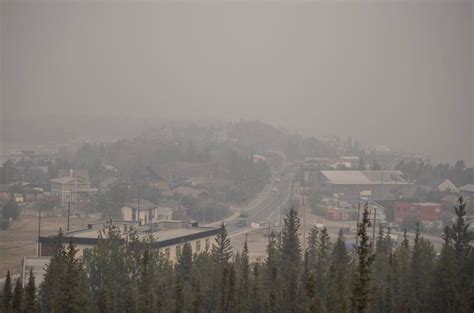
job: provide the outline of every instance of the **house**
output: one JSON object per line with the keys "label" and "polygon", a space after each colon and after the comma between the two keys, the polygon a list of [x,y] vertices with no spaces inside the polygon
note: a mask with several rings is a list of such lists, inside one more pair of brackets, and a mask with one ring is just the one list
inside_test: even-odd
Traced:
{"label": "house", "polygon": [[459,191],[459,189],[448,179],[447,179],[441,183],[438,187],[438,189],[442,192],[454,193],[458,193]]}
{"label": "house", "polygon": [[459,189],[461,193],[464,197],[469,197],[470,199],[474,199],[474,184],[467,184],[465,185],[459,188]]}
{"label": "house", "polygon": [[122,218],[125,221],[138,221],[145,224],[153,223],[161,221],[172,220],[172,209],[165,207],[160,207],[148,201],[144,200],[136,201],[128,203],[121,208]]}
{"label": "house", "polygon": [[361,195],[369,191],[373,200],[382,200],[395,199],[402,195],[409,194],[413,189],[413,184],[406,181],[403,177],[401,171],[389,170],[376,171],[368,170],[363,171],[343,170],[323,170],[318,172],[316,183],[317,188],[321,193],[336,194],[340,199],[347,200],[359,200]]}
{"label": "house", "polygon": [[[173,221],[163,221],[153,224],[141,226],[136,222],[132,221],[124,221],[112,220],[89,224],[87,228],[63,233],[64,246],[72,242],[78,250],[77,257],[83,256],[84,250],[92,248],[97,245],[99,238],[99,234],[108,223],[111,223],[120,230],[121,236],[125,236],[132,231],[136,231],[139,238],[148,238],[151,234],[155,240],[152,243],[152,247],[156,249],[165,256],[172,262],[175,263],[182,250],[184,243],[190,243],[193,253],[198,253],[210,250],[212,241],[219,232],[221,227],[207,227],[199,226],[197,222]],[[40,247],[40,256],[44,257],[53,256],[55,243],[57,234],[46,236],[39,237]]]}
{"label": "house", "polygon": [[397,223],[401,223],[404,219],[410,216],[415,216],[419,218],[423,222],[441,221],[443,211],[441,203],[426,203],[428,202],[420,203],[413,203],[400,201],[396,201],[393,206],[394,210],[394,218]]}
{"label": "house", "polygon": [[70,176],[59,177],[51,180],[51,195],[59,198],[61,206],[64,207],[69,203],[76,203],[86,196],[96,191],[96,189],[92,189],[89,180],[81,178],[75,177],[71,172]]}

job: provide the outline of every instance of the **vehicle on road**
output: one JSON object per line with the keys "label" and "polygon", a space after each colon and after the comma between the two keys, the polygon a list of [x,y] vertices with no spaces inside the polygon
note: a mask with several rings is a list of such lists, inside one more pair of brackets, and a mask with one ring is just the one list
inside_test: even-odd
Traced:
{"label": "vehicle on road", "polygon": [[239,218],[248,218],[249,216],[248,212],[246,212],[242,211],[239,216]]}
{"label": "vehicle on road", "polygon": [[248,220],[245,218],[238,218],[236,223],[234,224],[238,227],[244,227],[248,226]]}

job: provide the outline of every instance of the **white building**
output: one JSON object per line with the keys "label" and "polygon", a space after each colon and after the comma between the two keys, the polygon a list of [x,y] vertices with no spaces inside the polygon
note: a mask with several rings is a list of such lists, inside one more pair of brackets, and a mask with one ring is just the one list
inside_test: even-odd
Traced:
{"label": "white building", "polygon": [[160,207],[148,201],[144,200],[140,200],[140,202],[137,201],[128,203],[121,208],[122,218],[125,221],[139,221],[144,224],[153,223],[163,221],[167,221],[172,219],[172,209],[165,207]]}
{"label": "white building", "polygon": [[50,181],[51,185],[51,194],[59,198],[60,200],[61,206],[65,207],[69,203],[76,203],[83,197],[96,190],[91,188],[90,183],[87,179],[75,177],[71,174],[70,176],[66,176],[53,179]]}

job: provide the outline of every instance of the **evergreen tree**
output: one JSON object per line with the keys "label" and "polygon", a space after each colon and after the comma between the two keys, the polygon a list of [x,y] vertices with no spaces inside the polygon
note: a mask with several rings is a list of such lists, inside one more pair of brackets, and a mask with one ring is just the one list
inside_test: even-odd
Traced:
{"label": "evergreen tree", "polygon": [[281,268],[285,270],[282,273],[285,284],[284,293],[284,310],[288,312],[299,312],[299,303],[297,302],[298,296],[299,279],[301,260],[301,249],[298,234],[300,222],[295,209],[291,208],[284,221],[284,226],[282,232],[281,261]]}
{"label": "evergreen tree", "polygon": [[259,263],[255,263],[254,265],[253,272],[253,280],[252,284],[251,295],[250,312],[254,313],[258,313],[263,311],[262,298],[261,277],[260,276],[260,267]]}
{"label": "evergreen tree", "polygon": [[16,281],[13,293],[12,307],[12,311],[15,313],[21,313],[22,311],[23,288],[20,276]]}
{"label": "evergreen tree", "polygon": [[350,280],[348,279],[350,271],[350,257],[346,248],[342,230],[342,228],[339,232],[338,238],[334,246],[331,256],[331,262],[328,277],[328,292],[326,304],[327,311],[332,313],[345,312],[349,311],[350,305],[350,299],[348,295],[350,292]]}
{"label": "evergreen tree", "polygon": [[60,292],[58,292],[59,286],[61,286],[62,281],[61,281],[66,269],[65,259],[66,251],[63,245],[63,234],[61,228],[54,240],[54,252],[46,268],[43,281],[40,286],[40,296],[41,312],[52,312],[61,310],[59,301],[60,297]]}
{"label": "evergreen tree", "polygon": [[265,278],[265,288],[268,292],[265,301],[265,311],[274,313],[279,312],[281,298],[280,296],[281,292],[280,288],[279,269],[279,252],[277,248],[277,242],[275,238],[275,234],[271,232],[268,238],[268,242],[266,250],[267,252],[267,256],[265,262],[266,277]]}
{"label": "evergreen tree", "polygon": [[452,249],[446,249],[446,257],[448,257],[451,251],[454,253],[454,268],[455,286],[453,296],[453,310],[457,312],[468,312],[474,305],[474,300],[471,293],[474,292],[474,287],[472,283],[474,279],[473,271],[470,267],[470,260],[472,257],[473,249],[470,243],[474,238],[474,232],[469,229],[470,224],[465,222],[466,210],[466,203],[461,195],[458,200],[458,204],[455,208],[456,220],[454,224],[445,228],[444,236],[447,239],[446,244],[452,246]]}
{"label": "evergreen tree", "polygon": [[211,252],[212,259],[215,265],[221,268],[221,269],[226,266],[233,254],[230,239],[227,234],[227,232],[224,223],[222,223],[220,231],[217,235],[215,240],[215,244],[212,245]]}
{"label": "evergreen tree", "polygon": [[394,312],[409,312],[409,305],[411,297],[411,271],[410,250],[404,245],[400,245],[395,251],[393,258],[393,268],[394,274],[392,283]]}
{"label": "evergreen tree", "polygon": [[184,301],[185,303],[183,292],[183,280],[181,276],[178,276],[176,281],[175,288],[175,294],[176,302],[175,311],[176,313],[180,313],[184,312],[185,308],[185,306]]}
{"label": "evergreen tree", "polygon": [[24,291],[25,295],[24,305],[23,312],[26,313],[35,313],[39,311],[39,307],[38,305],[36,292],[35,279],[31,268],[30,271],[27,284]]}
{"label": "evergreen tree", "polygon": [[307,250],[305,254],[305,260],[308,272],[309,271],[315,271],[316,269],[317,260],[318,242],[318,236],[319,232],[316,226],[317,225],[313,225],[310,230],[308,236],[308,246]]}
{"label": "evergreen tree", "polygon": [[240,272],[239,279],[239,294],[238,299],[239,307],[239,311],[244,312],[248,312],[250,308],[249,300],[250,292],[250,269],[248,251],[248,247],[247,240],[246,238],[244,246],[240,260],[240,264],[239,268]]}
{"label": "evergreen tree", "polygon": [[214,296],[217,301],[219,305],[219,311],[224,312],[226,308],[227,298],[227,293],[229,273],[229,261],[233,254],[230,239],[228,237],[226,229],[224,223],[222,222],[220,231],[217,235],[215,241],[211,249],[211,259],[212,259],[215,271],[214,278]]}
{"label": "evergreen tree", "polygon": [[364,206],[362,220],[359,225],[357,234],[359,238],[359,245],[357,249],[358,262],[354,278],[352,294],[352,305],[355,311],[361,313],[367,311],[370,303],[370,285],[371,281],[370,272],[370,268],[373,261],[372,249],[369,241],[369,237],[367,233],[367,228],[371,226],[369,214],[368,205],[367,202]]}
{"label": "evergreen tree", "polygon": [[8,313],[12,312],[12,304],[13,300],[12,287],[10,271],[7,271],[7,275],[5,279],[5,282],[3,286],[2,298],[3,298],[2,308],[2,312],[4,312]]}
{"label": "evergreen tree", "polygon": [[318,249],[316,269],[316,281],[317,297],[320,303],[318,312],[322,312],[325,311],[325,301],[322,299],[326,299],[327,279],[327,273],[329,269],[329,254],[331,246],[330,239],[326,227],[323,227],[319,235]]}
{"label": "evergreen tree", "polygon": [[77,250],[74,246],[71,239],[67,250],[64,256],[65,266],[65,270],[60,277],[60,282],[58,295],[59,297],[57,300],[59,311],[71,313],[87,311],[90,305],[89,288],[87,277],[83,267],[82,261],[80,259],[76,258]]}
{"label": "evergreen tree", "polygon": [[138,301],[139,311],[144,313],[148,312],[152,312],[155,305],[154,301],[153,282],[153,278],[150,272],[150,253],[149,249],[145,249],[143,254],[142,263],[139,280],[138,288],[140,296],[140,300]]}
{"label": "evergreen tree", "polygon": [[201,289],[201,284],[199,280],[196,282],[196,286],[194,290],[193,303],[193,307],[192,312],[195,313],[204,313],[204,302],[203,295]]}
{"label": "evergreen tree", "polygon": [[193,263],[192,248],[190,243],[186,242],[183,246],[182,252],[178,258],[178,261],[176,265],[176,270],[177,274],[181,276],[184,282],[188,282],[190,280],[193,267]]}

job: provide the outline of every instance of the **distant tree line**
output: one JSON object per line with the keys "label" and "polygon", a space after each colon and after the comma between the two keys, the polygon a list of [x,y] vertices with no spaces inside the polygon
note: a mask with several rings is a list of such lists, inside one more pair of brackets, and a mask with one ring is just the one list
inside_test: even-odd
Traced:
{"label": "distant tree line", "polygon": [[2,312],[303,312],[472,312],[474,308],[474,252],[471,244],[474,236],[465,220],[465,203],[461,197],[455,211],[457,218],[454,224],[445,228],[443,236],[444,242],[440,255],[436,255],[431,243],[416,232],[413,245],[409,244],[406,233],[400,246],[393,248],[390,235],[381,228],[375,242],[371,242],[367,229],[370,225],[368,206],[364,207],[361,221],[358,226],[357,245],[349,251],[341,231],[335,243],[331,243],[326,228],[312,228],[308,235],[307,249],[303,250],[300,238],[300,223],[296,210],[291,209],[286,216],[281,234],[269,233],[265,260],[261,263],[250,263],[247,241],[241,251],[234,253],[224,224],[211,249],[193,256],[190,244],[185,243],[176,264],[172,265],[165,257],[152,248],[153,238],[139,239],[136,233],[130,233],[124,241],[117,227],[110,226],[102,231],[98,245],[86,251],[83,258],[77,258],[75,245],[63,246],[61,232],[58,237],[56,250],[46,270],[44,280],[37,293],[31,273],[27,287],[23,288],[18,280],[14,288],[8,275],[1,296]]}
{"label": "distant tree line", "polygon": [[406,176],[404,177],[417,184],[432,187],[436,187],[446,179],[450,179],[457,187],[474,182],[474,168],[466,168],[464,161],[460,160],[453,165],[446,163],[441,163],[435,166],[431,165],[430,163],[411,161],[407,162],[403,161],[396,165],[394,169],[399,170]]}

